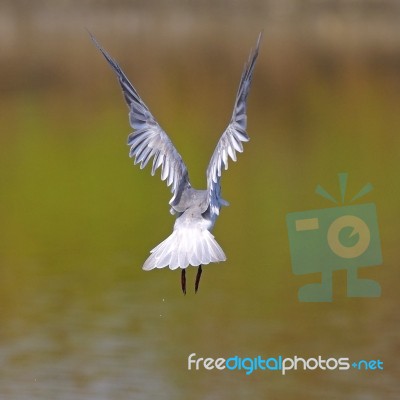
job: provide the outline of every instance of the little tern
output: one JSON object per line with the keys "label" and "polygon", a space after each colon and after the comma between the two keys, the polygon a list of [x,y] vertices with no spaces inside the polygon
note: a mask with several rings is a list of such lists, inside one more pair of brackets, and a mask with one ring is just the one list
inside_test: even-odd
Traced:
{"label": "little tern", "polygon": [[108,62],[116,74],[129,110],[129,122],[134,131],[128,136],[129,156],[134,159],[134,164],[140,164],[142,170],[152,158],[151,174],[154,175],[157,169],[161,166],[161,179],[171,186],[172,197],[169,202],[171,214],[177,216],[172,234],[152,250],[150,255],[143,265],[143,270],[168,267],[172,270],[181,268],[181,285],[183,293],[186,294],[186,269],[189,265],[198,267],[195,283],[195,293],[198,289],[203,266],[213,262],[221,262],[227,260],[224,252],[211,233],[222,206],[229,205],[221,196],[220,180],[223,169],[228,169],[228,159],[236,160],[236,152],[243,152],[242,142],[250,141],[246,129],[247,125],[246,104],[262,35],[260,32],[255,48],[251,52],[242,74],[230,122],[220,138],[206,170],[207,190],[195,190],[191,185],[187,169],[180,155],[167,135],[157,122],[117,62],[107,53],[94,36],[90,34],[92,40]]}

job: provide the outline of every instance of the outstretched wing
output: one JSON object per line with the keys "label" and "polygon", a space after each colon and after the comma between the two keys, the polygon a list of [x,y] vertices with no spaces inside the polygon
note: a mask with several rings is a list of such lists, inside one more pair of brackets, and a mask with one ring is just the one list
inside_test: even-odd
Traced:
{"label": "outstretched wing", "polygon": [[247,122],[246,109],[246,103],[251,83],[253,73],[257,57],[262,34],[260,32],[255,49],[251,53],[249,59],[245,66],[241,79],[231,120],[228,126],[222,135],[213,154],[207,169],[208,199],[211,214],[214,218],[219,215],[220,206],[228,204],[221,198],[220,191],[220,179],[223,168],[228,170],[228,156],[236,162],[236,151],[243,152],[243,147],[242,142],[248,142],[249,138],[246,131]]}
{"label": "outstretched wing", "polygon": [[128,136],[128,144],[130,147],[129,157],[134,158],[134,165],[139,163],[142,170],[153,158],[151,174],[154,175],[157,169],[161,166],[161,179],[166,181],[168,186],[171,186],[171,192],[174,194],[169,203],[173,206],[177,204],[184,189],[190,187],[190,183],[187,169],[181,157],[172,143],[168,136],[159,125],[149,110],[116,61],[103,49],[94,36],[90,34],[91,38],[96,46],[101,52],[113,69],[117,76],[123,92],[124,96],[129,108],[129,115],[130,125],[135,131]]}

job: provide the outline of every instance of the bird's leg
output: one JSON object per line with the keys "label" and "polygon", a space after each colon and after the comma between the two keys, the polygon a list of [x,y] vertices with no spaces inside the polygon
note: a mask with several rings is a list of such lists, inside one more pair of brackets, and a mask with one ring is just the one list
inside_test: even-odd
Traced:
{"label": "bird's leg", "polygon": [[182,290],[184,295],[186,295],[186,270],[184,269],[182,269],[181,274],[181,284]]}
{"label": "bird's leg", "polygon": [[199,265],[196,277],[195,284],[195,293],[197,293],[201,277],[202,273],[202,265]]}

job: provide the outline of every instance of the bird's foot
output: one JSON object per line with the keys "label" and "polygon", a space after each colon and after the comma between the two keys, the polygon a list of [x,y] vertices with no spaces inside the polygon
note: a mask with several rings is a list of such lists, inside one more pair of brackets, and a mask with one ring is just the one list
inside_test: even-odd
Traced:
{"label": "bird's foot", "polygon": [[184,269],[182,269],[181,274],[181,285],[183,294],[186,295],[186,270]]}
{"label": "bird's foot", "polygon": [[197,293],[201,277],[202,273],[202,265],[199,265],[196,277],[195,284],[195,293]]}

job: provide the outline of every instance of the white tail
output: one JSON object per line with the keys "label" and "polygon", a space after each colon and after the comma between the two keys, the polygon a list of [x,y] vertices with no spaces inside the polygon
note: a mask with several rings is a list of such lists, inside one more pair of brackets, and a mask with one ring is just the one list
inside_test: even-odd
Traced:
{"label": "white tail", "polygon": [[172,270],[179,268],[185,269],[190,265],[194,266],[205,265],[214,262],[226,261],[226,257],[222,249],[216,241],[213,235],[206,229],[200,226],[190,227],[181,225],[176,226],[172,234],[166,239],[152,250],[150,256],[143,265],[143,270],[150,270],[156,268],[162,268],[168,266]]}

